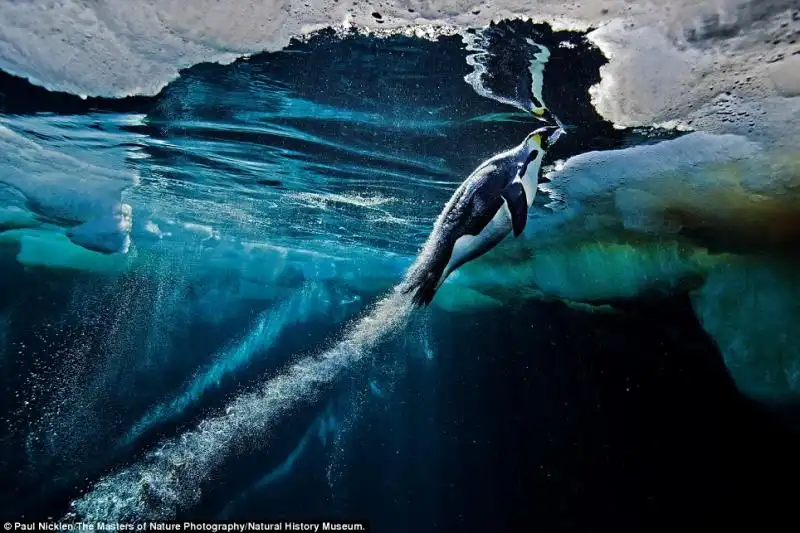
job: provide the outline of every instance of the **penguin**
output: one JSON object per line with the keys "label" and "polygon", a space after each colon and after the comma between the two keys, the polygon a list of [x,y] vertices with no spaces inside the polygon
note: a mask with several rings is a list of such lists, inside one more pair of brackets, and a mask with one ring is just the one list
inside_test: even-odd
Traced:
{"label": "penguin", "polygon": [[398,290],[403,294],[412,294],[412,300],[416,307],[428,306],[441,285],[451,273],[464,264],[481,256],[496,246],[510,233],[519,238],[525,228],[528,210],[535,198],[543,156],[564,131],[560,124],[542,127],[532,132],[518,146],[494,156],[479,165],[454,193],[435,222],[432,232]]}

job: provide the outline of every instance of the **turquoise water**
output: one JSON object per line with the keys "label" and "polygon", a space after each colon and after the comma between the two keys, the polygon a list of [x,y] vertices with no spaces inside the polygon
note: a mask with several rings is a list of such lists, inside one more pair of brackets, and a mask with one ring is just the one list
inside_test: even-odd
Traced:
{"label": "turquoise water", "polygon": [[[3,266],[0,343],[8,433],[2,438],[5,471],[16,481],[7,491],[2,516],[47,516],[114,521],[184,518],[230,519],[365,513],[389,530],[446,531],[496,521],[491,512],[526,509],[527,487],[535,490],[545,526],[581,510],[616,523],[644,524],[677,505],[678,482],[663,471],[638,483],[611,482],[615,468],[631,478],[674,448],[675,463],[700,472],[696,496],[719,485],[724,468],[674,436],[706,431],[713,444],[738,431],[739,389],[781,396],[797,389],[795,375],[736,359],[761,332],[732,321],[727,296],[784,287],[771,301],[791,321],[793,285],[769,254],[787,260],[783,250],[763,249],[754,268],[746,237],[730,237],[746,254],[727,243],[714,219],[692,202],[695,183],[714,194],[735,173],[762,161],[747,141],[653,128],[618,129],[598,117],[588,98],[605,58],[580,35],[516,21],[484,32],[481,39],[457,36],[431,40],[322,33],[279,52],[255,55],[227,65],[200,64],[186,70],[155,97],[92,101],[42,91],[8,76],[0,106],[0,255]],[[520,142],[539,123],[529,111],[538,100],[565,124],[567,132],[545,158],[545,172],[522,239],[508,242],[455,277],[430,309],[413,312],[406,300],[391,293],[417,255],[447,199],[478,163]],[[797,348],[789,338],[770,334],[765,350],[782,354]],[[669,417],[674,406],[687,420],[652,424],[649,412]],[[666,442],[645,458],[629,460],[650,439]],[[551,491],[548,482],[567,471],[579,472]],[[616,498],[638,509],[614,511]],[[724,421],[703,430],[703,421],[715,417]],[[651,490],[656,505],[636,499]],[[509,474],[523,470],[530,486]],[[685,385],[688,398],[670,395]]]}

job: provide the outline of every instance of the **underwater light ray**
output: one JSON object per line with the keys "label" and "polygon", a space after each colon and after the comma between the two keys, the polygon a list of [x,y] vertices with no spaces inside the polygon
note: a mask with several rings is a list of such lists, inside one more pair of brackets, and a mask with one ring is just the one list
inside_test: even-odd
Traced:
{"label": "underwater light ray", "polygon": [[281,463],[262,476],[258,480],[245,490],[229,501],[217,516],[217,520],[229,520],[234,510],[245,502],[256,493],[291,474],[316,436],[322,446],[327,445],[330,437],[335,436],[339,428],[339,423],[332,404],[329,404],[327,408],[312,422],[295,447]]}
{"label": "underwater light ray", "polygon": [[[177,397],[170,401],[159,404],[146,413],[128,432],[121,440],[119,444],[125,446],[132,444],[147,431],[159,424],[178,416],[210,390],[219,386],[223,379],[244,367],[258,354],[268,351],[288,327],[307,322],[313,315],[323,313],[328,307],[319,308],[322,302],[328,301],[321,289],[308,285],[274,308],[262,313],[248,332],[237,342],[221,351],[212,363],[194,378]],[[317,307],[311,302],[318,302]]]}

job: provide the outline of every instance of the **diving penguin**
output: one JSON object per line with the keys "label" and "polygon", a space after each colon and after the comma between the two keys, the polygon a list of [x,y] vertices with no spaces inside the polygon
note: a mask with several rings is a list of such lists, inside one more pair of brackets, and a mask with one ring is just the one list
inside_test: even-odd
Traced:
{"label": "diving penguin", "polygon": [[440,214],[428,239],[416,261],[409,270],[398,290],[404,294],[413,293],[412,302],[418,306],[428,305],[441,285],[454,270],[484,254],[498,244],[511,232],[517,237],[522,234],[526,224],[528,208],[532,205],[537,189],[540,168],[544,154],[563,132],[562,126],[545,126],[529,134],[521,144],[505,152],[496,155],[481,164],[457,189]]}

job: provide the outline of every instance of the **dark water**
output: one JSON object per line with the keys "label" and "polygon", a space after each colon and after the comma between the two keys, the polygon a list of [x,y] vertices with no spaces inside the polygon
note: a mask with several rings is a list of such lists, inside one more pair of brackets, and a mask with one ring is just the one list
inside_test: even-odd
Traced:
{"label": "dark water", "polygon": [[[326,343],[345,323],[394,284],[423,241],[436,214],[456,185],[484,158],[521,140],[536,124],[523,113],[478,95],[462,78],[471,71],[459,36],[431,42],[407,38],[341,37],[326,31],[309,42],[227,65],[197,65],[155,97],[112,101],[51,94],[4,74],[0,88],[4,124],[16,132],[68,154],[128,152],[124,165],[141,179],[122,196],[134,209],[133,243],[141,259],[122,274],[24,265],[15,259],[20,242],[1,243],[0,338],[3,416],[0,463],[4,476],[0,517],[7,520],[59,518],[102,477],[135,464],[167,439],[176,439],[227,405],[240,392],[280,373],[287,360]],[[359,519],[371,521],[373,531],[655,531],[751,524],[768,531],[793,515],[791,483],[797,476],[797,437],[777,418],[743,398],[734,388],[716,347],[699,326],[685,293],[616,303],[615,313],[591,313],[556,302],[532,301],[495,310],[431,311],[415,316],[399,335],[380,345],[366,364],[327,385],[317,400],[300,404],[266,433],[231,453],[208,479],[179,482],[182,491],[202,490],[198,500],[178,510],[178,518],[197,520]],[[665,137],[665,133],[615,130],[593,112],[587,93],[604,58],[576,35],[514,22],[509,27],[550,47],[543,98],[565,123],[576,126],[548,156],[549,162],[585,151],[609,149]],[[42,186],[54,196],[16,184],[33,213],[51,224],[70,174]],[[211,226],[222,237],[197,241],[176,220]],[[288,255],[251,256],[241,251],[252,242],[282,247]],[[145,223],[172,228],[172,236],[155,239]],[[266,315],[268,325],[252,344],[244,342]],[[512,52],[497,68],[518,69]],[[97,191],[68,188],[82,200]],[[497,75],[491,90],[503,92],[504,76]],[[564,38],[580,43],[576,49],[556,46]]]}

